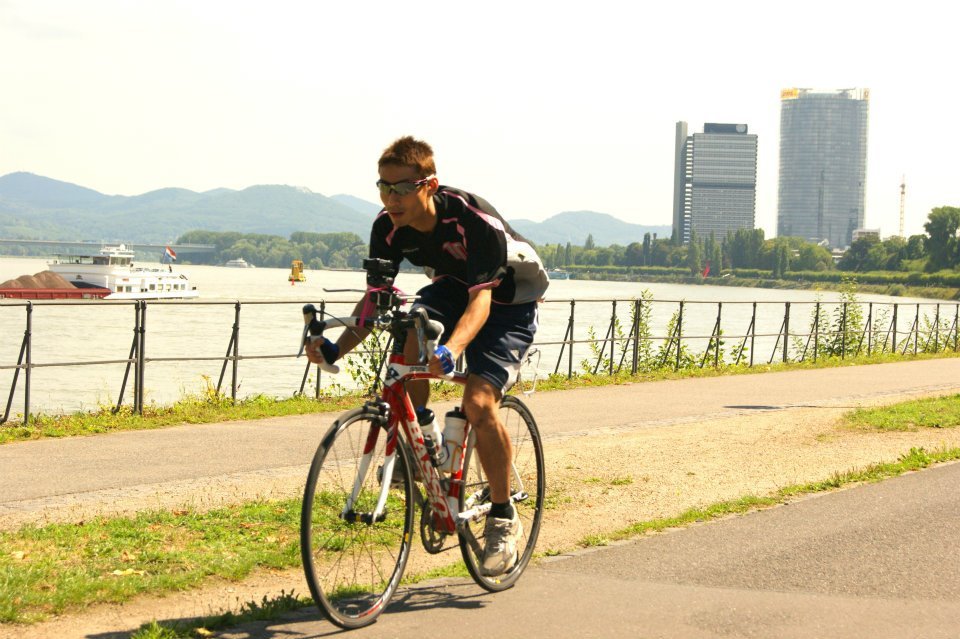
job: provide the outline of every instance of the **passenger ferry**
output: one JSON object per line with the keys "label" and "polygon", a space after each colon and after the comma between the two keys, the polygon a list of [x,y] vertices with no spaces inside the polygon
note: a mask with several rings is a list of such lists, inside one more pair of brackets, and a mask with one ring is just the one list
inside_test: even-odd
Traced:
{"label": "passenger ferry", "polygon": [[227,261],[224,265],[225,267],[236,268],[254,268],[255,266],[249,263],[241,257]]}
{"label": "passenger ferry", "polygon": [[134,252],[122,244],[114,246],[104,246],[96,256],[59,256],[49,263],[49,269],[79,288],[105,288],[112,292],[103,299],[112,300],[145,299],[190,299],[200,296],[195,286],[191,287],[186,275],[174,272],[171,265],[142,267],[133,265]]}
{"label": "passenger ferry", "polygon": [[547,271],[547,273],[550,280],[566,280],[570,279],[570,272],[560,269],[551,269]]}

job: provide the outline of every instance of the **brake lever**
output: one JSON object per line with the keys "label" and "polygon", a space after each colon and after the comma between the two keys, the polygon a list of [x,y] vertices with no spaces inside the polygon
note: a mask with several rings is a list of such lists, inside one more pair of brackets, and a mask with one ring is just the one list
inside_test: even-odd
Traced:
{"label": "brake lever", "polygon": [[316,321],[317,313],[316,307],[312,304],[307,304],[303,306],[302,310],[304,322],[304,327],[300,342],[300,347],[296,357],[303,355],[306,346],[311,340],[310,329],[312,324]]}

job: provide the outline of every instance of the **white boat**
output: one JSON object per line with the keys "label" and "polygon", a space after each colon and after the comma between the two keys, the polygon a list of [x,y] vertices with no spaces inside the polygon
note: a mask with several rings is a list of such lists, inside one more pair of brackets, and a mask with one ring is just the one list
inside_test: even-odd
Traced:
{"label": "white boat", "polygon": [[104,246],[96,256],[60,256],[48,263],[50,270],[60,275],[79,288],[106,288],[113,292],[103,299],[111,300],[140,299],[188,299],[200,296],[195,286],[191,287],[189,280],[185,274],[174,272],[172,266],[134,266],[134,252],[121,245]]}
{"label": "white boat", "polygon": [[238,268],[255,268],[255,266],[247,262],[241,257],[227,261],[224,265],[225,267]]}

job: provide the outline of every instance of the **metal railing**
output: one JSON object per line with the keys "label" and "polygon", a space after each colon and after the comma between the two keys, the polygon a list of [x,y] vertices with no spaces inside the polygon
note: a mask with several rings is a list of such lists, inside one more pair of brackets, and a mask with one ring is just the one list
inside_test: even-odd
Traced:
{"label": "metal railing", "polygon": [[[732,365],[753,366],[758,361],[796,362],[827,357],[845,358],[880,353],[911,354],[959,350],[960,303],[914,304],[840,301],[836,302],[708,302],[641,299],[549,300],[541,305],[541,326],[535,346],[554,367],[539,373],[573,376],[578,372],[615,374],[628,371],[632,374],[657,369]],[[280,330],[283,342],[293,345],[302,325],[290,305],[302,305],[304,301],[136,301],[120,302],[20,302],[0,304],[0,319],[11,325],[10,313],[24,309],[23,335],[15,365],[0,365],[0,372],[13,371],[9,392],[0,424],[8,422],[21,376],[23,380],[22,423],[27,424],[31,417],[34,371],[42,368],[123,365],[123,374],[112,410],[118,412],[131,388],[131,410],[143,414],[148,374],[163,363],[216,363],[220,367],[214,393],[226,396],[224,385],[229,367],[229,398],[238,399],[242,361],[294,359],[295,351],[242,353],[240,347],[242,309],[269,307],[271,315],[244,330],[245,343],[277,345]],[[73,319],[75,315],[104,313],[103,308],[117,305],[133,310],[132,339],[127,357],[108,359],[83,358],[58,361],[34,361],[38,338],[35,314],[58,314]],[[212,339],[200,338],[196,353],[147,356],[147,319],[160,310],[176,309],[180,315],[173,320],[179,330],[193,330],[204,308],[233,306],[232,320],[225,354],[205,353]],[[289,376],[289,389],[303,395],[313,369],[315,373],[312,393],[319,398],[323,386],[319,369],[302,360],[304,369],[281,367],[269,375],[269,381]],[[356,301],[332,300],[319,302],[322,313],[330,306],[341,304],[345,315]],[[95,344],[80,343],[73,352],[85,353],[102,350]],[[49,328],[39,336],[49,340],[64,339]],[[214,331],[222,318],[205,328]],[[64,321],[51,318],[53,325],[61,326]],[[595,330],[604,325],[603,338]]]}

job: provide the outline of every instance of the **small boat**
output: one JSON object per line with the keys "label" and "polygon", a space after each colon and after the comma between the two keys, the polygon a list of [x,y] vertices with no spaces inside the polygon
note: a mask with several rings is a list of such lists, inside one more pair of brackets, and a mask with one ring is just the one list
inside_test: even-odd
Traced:
{"label": "small boat", "polygon": [[306,277],[303,271],[303,262],[300,260],[293,260],[291,264],[291,272],[287,279],[293,284],[297,282],[306,282]]}
{"label": "small boat", "polygon": [[254,265],[247,262],[241,257],[229,260],[224,265],[225,267],[238,268],[254,268]]}
{"label": "small boat", "polygon": [[567,280],[571,279],[570,273],[564,270],[560,269],[551,269],[547,271],[547,273],[550,280]]}
{"label": "small boat", "polygon": [[[197,298],[199,294],[195,286],[191,288],[189,280],[185,274],[174,272],[172,264],[167,264],[166,268],[149,266],[134,266],[134,252],[121,245],[104,246],[97,255],[59,256],[49,263],[49,270],[58,274],[78,288],[92,288],[107,289],[111,292],[103,299],[112,300],[145,299],[182,299]],[[170,250],[168,255],[175,257]]]}

